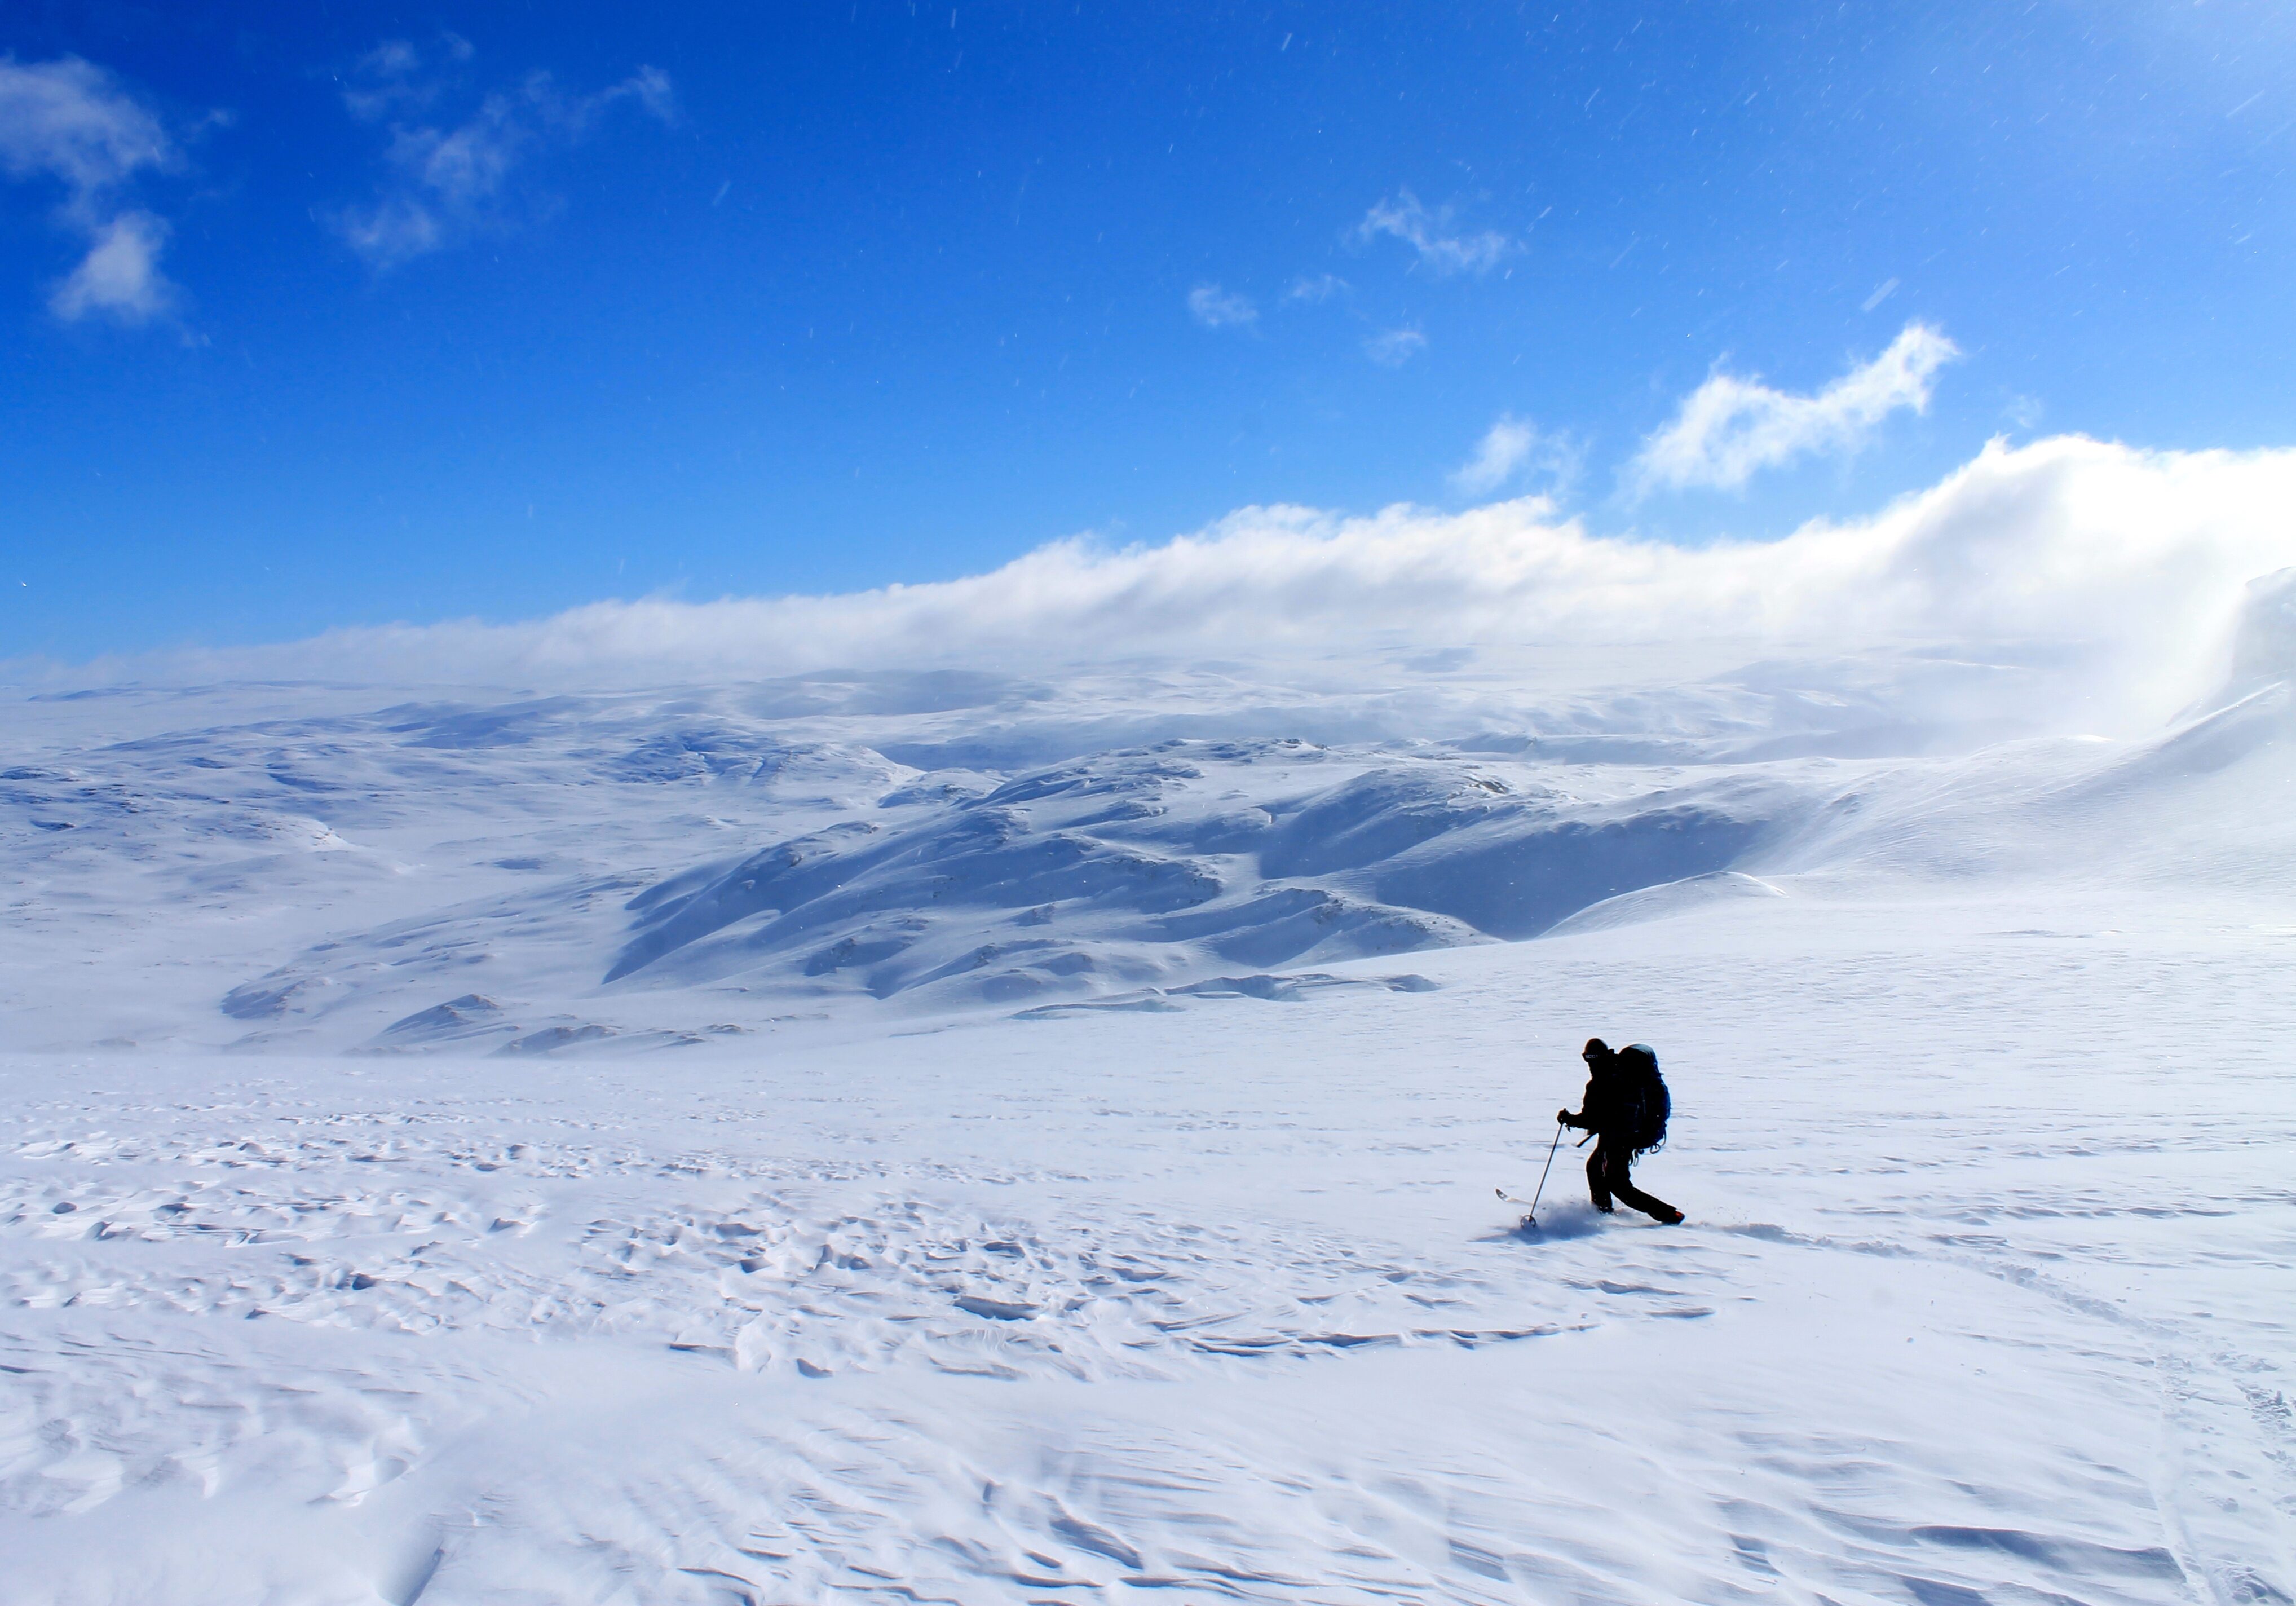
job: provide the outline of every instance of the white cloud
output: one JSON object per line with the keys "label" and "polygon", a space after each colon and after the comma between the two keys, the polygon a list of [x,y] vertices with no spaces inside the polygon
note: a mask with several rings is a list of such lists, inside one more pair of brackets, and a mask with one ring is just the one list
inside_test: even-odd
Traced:
{"label": "white cloud", "polygon": [[[347,108],[361,120],[378,120],[390,114],[425,111],[450,85],[442,72],[427,70],[424,53],[408,40],[385,40],[355,62],[342,94]],[[435,53],[451,66],[466,62],[476,53],[468,41],[450,32],[442,36]]]}
{"label": "white cloud", "polygon": [[91,249],[75,271],[55,289],[49,302],[53,312],[68,322],[94,314],[130,325],[144,324],[171,310],[176,300],[176,290],[158,270],[158,258],[168,232],[168,223],[146,210],[122,211],[98,228]]}
{"label": "white cloud", "polygon": [[[512,179],[515,170],[545,147],[570,145],[586,136],[615,105],[628,101],[664,124],[674,124],[679,116],[671,82],[660,70],[644,66],[629,78],[587,96],[568,96],[546,71],[530,72],[512,88],[490,93],[460,122],[393,120],[384,159],[390,176],[373,201],[342,209],[332,220],[338,234],[378,269],[388,268],[509,221]],[[445,78],[427,68],[422,53],[405,41],[390,41],[363,57],[344,95],[346,108],[363,121],[426,111],[449,87]],[[457,65],[472,53],[468,44],[449,34],[446,55]]]}
{"label": "white cloud", "polygon": [[1325,656],[1400,644],[1587,649],[1628,668],[1691,643],[1725,641],[1751,657],[1789,645],[1816,651],[1905,644],[1983,652],[1983,643],[2056,643],[2080,653],[2082,706],[2059,711],[2077,729],[2169,716],[2224,671],[2218,651],[2250,578],[2296,564],[2296,451],[2149,453],[2072,436],[2014,448],[1997,442],[1936,486],[1860,520],[1811,522],[1781,539],[1690,547],[1591,532],[1533,498],[1443,513],[1402,505],[1357,517],[1295,507],[1253,507],[1163,545],[1107,550],[1084,538],[1058,542],[979,577],[840,595],[599,602],[534,622],[357,628],[291,645],[149,660],[119,673],[318,677],[584,686],[728,679],[822,668],[1108,662],[1152,652]]}
{"label": "white cloud", "polygon": [[1377,332],[1366,339],[1364,343],[1365,352],[1373,361],[1385,366],[1400,367],[1428,345],[1425,335],[1416,328],[1400,327]]}
{"label": "white cloud", "polygon": [[1488,230],[1468,234],[1451,232],[1454,210],[1448,206],[1431,211],[1406,188],[1391,200],[1383,200],[1371,208],[1355,233],[1365,242],[1383,234],[1410,245],[1423,263],[1439,274],[1486,272],[1498,264],[1514,247],[1505,235]]}
{"label": "white cloud", "polygon": [[1250,298],[1240,292],[1227,291],[1215,283],[1194,285],[1188,294],[1187,304],[1192,316],[1202,326],[1212,329],[1249,326],[1256,323],[1259,309]]}
{"label": "white cloud", "polygon": [[181,166],[181,152],[156,114],[137,101],[106,70],[75,57],[29,64],[0,56],[0,170],[19,180],[54,179],[66,190],[58,219],[89,242],[83,261],[51,294],[50,309],[69,322],[96,313],[129,324],[147,322],[171,308],[179,294],[159,271],[158,261],[168,228],[155,213],[123,205],[121,195],[144,169],[168,171]]}
{"label": "white cloud", "polygon": [[[359,59],[353,71],[360,77],[385,83],[397,83],[410,80],[422,66],[420,53],[409,41],[387,39]],[[361,103],[353,100],[355,107]]]}
{"label": "white cloud", "polygon": [[445,228],[437,211],[414,198],[402,195],[386,198],[366,208],[348,209],[335,218],[336,231],[357,252],[378,267],[394,266],[442,247],[447,242]]}
{"label": "white cloud", "polygon": [[1818,451],[1854,448],[1890,414],[1902,407],[1925,413],[1937,370],[1961,354],[1952,341],[1931,325],[1914,322],[1874,361],[1852,370],[1814,396],[1798,396],[1769,388],[1759,381],[1718,372],[1684,401],[1673,422],[1647,438],[1628,472],[1636,488],[1742,486],[1756,471]]}
{"label": "white cloud", "polygon": [[107,70],[73,56],[45,63],[22,63],[0,56],[0,165],[17,179],[49,175],[62,180],[80,201],[121,184],[142,168],[175,167],[179,154],[157,117],[130,96]]}
{"label": "white cloud", "polygon": [[594,97],[589,103],[593,110],[601,110],[620,100],[634,100],[643,111],[664,125],[676,126],[683,118],[673,86],[667,73],[652,66],[643,66],[630,78]]}
{"label": "white cloud", "polygon": [[1325,273],[1318,275],[1303,275],[1296,279],[1285,291],[1284,300],[1318,304],[1347,292],[1350,287],[1346,280],[1335,274]]}
{"label": "white cloud", "polygon": [[1582,454],[1569,438],[1543,433],[1531,421],[1504,413],[1481,438],[1473,455],[1450,476],[1452,485],[1470,496],[1488,496],[1528,471],[1542,473],[1559,489],[1567,486],[1577,471]]}

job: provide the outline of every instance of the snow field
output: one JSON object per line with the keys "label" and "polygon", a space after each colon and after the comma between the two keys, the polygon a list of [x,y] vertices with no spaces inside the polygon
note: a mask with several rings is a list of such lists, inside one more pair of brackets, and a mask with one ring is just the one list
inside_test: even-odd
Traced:
{"label": "snow field", "polygon": [[[2098,738],[2033,715],[2081,680],[2043,647],[1912,648],[1697,669],[1627,653],[1640,680],[1603,685],[1576,659],[1543,682],[1458,654],[1296,668],[1141,665],[1050,679],[901,672],[579,697],[250,685],[17,698],[0,795],[0,1600],[32,1602],[2296,1602],[2290,1088],[2295,712],[2279,579],[2254,592],[2222,692],[2164,731]],[[1491,1190],[1529,1192],[1590,1033],[1657,1045],[1677,1094],[1674,1141],[1637,1178],[1690,1213],[1681,1229],[1592,1213],[1566,1148],[1532,1233]]]}
{"label": "snow field", "polygon": [[[635,1061],[12,1055],[0,1143],[0,1545],[24,1602],[1447,1601],[2271,1602],[2296,1590],[2296,1439],[2287,1404],[2296,1258],[2286,931],[2202,906],[2070,897],[1874,906],[1732,897],[1662,923],[1411,956],[1439,989],[1199,998],[1180,1012],[818,1023]],[[1691,1213],[1683,1229],[1592,1215],[1567,1145],[1532,1235],[1490,1188],[1528,1192],[1589,1031],[1658,1044],[1677,1093],[1675,1138],[1637,1178]]]}

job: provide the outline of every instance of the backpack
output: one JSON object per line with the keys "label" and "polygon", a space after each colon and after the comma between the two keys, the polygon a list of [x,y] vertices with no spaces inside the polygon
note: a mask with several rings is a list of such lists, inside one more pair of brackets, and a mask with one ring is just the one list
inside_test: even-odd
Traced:
{"label": "backpack", "polygon": [[1619,1051],[1618,1064],[1624,1085],[1623,1101],[1629,1116],[1628,1135],[1632,1150],[1638,1154],[1663,1147],[1671,1110],[1670,1094],[1661,1074],[1655,1052],[1646,1045],[1634,1044]]}

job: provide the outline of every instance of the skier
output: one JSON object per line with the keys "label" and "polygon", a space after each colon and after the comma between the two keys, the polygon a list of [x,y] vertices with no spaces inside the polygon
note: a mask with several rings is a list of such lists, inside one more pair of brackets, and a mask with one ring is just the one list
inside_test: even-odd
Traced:
{"label": "skier", "polygon": [[[1596,1134],[1597,1143],[1587,1168],[1593,1203],[1600,1210],[1610,1213],[1613,1196],[1666,1225],[1684,1221],[1683,1212],[1632,1185],[1629,1164],[1639,1151],[1653,1145],[1663,1136],[1664,1108],[1652,1111],[1646,1086],[1655,1084],[1660,1101],[1664,1097],[1654,1059],[1645,1048],[1614,1052],[1600,1038],[1592,1038],[1582,1052],[1590,1073],[1579,1112],[1558,1111],[1560,1123]],[[1631,1055],[1636,1064],[1622,1064]]]}

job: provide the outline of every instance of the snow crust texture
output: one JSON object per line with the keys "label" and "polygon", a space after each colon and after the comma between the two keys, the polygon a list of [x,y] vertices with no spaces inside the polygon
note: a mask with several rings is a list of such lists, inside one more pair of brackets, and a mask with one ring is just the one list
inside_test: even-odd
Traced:
{"label": "snow crust texture", "polygon": [[[2286,1327],[2296,1225],[2280,1162],[2296,1132],[2284,1080],[2286,939],[1932,931],[1918,940],[1843,919],[1750,930],[1677,927],[1661,953],[1618,949],[1618,934],[1438,956],[1439,992],[1338,991],[1308,1008],[1007,1021],[587,1068],[457,1061],[11,1059],[0,1219],[6,1266],[0,1499],[15,1599],[70,1601],[1520,1600],[2274,1600],[2285,1594],[2296,1503]],[[1529,1189],[1586,1026],[1615,1021],[1666,1045],[1681,1114],[1643,1180],[1692,1211],[1681,1230],[1591,1213],[1567,1154],[1531,1232],[1486,1182]]]}

